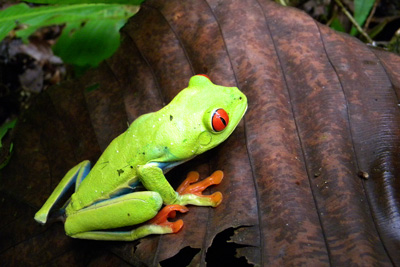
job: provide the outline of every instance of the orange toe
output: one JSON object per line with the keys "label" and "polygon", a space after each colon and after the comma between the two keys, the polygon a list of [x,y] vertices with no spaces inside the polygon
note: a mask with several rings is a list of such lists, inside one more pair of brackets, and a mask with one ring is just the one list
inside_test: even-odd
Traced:
{"label": "orange toe", "polygon": [[176,233],[180,231],[182,229],[183,225],[184,224],[182,220],[178,220],[174,222],[172,222],[171,221],[170,226],[172,230],[172,233]]}
{"label": "orange toe", "polygon": [[223,197],[221,192],[216,192],[214,193],[210,196],[210,197],[215,205],[214,207],[218,206],[222,201]]}
{"label": "orange toe", "polygon": [[158,213],[154,218],[149,221],[149,224],[154,224],[164,226],[169,226],[174,230],[179,231],[179,229],[181,229],[183,225],[183,221],[179,220],[175,222],[170,222],[169,223],[168,218],[175,218],[176,214],[176,210],[182,213],[184,213],[188,212],[188,210],[185,206],[179,205],[170,205],[166,206],[160,211]]}
{"label": "orange toe", "polygon": [[182,194],[187,188],[191,184],[197,182],[199,179],[199,173],[195,171],[192,171],[188,173],[186,178],[181,184],[176,191],[180,194]]}
{"label": "orange toe", "polygon": [[199,179],[199,174],[196,172],[190,172],[185,180],[178,188],[177,192],[182,195],[185,194],[193,194],[201,196],[203,191],[210,186],[213,185],[221,183],[221,182],[223,178],[223,172],[219,170],[217,170],[210,176],[199,182],[195,182]]}

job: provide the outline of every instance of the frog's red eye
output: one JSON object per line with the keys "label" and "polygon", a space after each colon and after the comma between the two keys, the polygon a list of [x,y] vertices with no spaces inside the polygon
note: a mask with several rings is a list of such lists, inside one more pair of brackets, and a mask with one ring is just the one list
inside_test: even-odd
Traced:
{"label": "frog's red eye", "polygon": [[199,74],[196,76],[202,76],[207,78],[207,79],[211,80],[207,75],[203,74]]}
{"label": "frog's red eye", "polygon": [[224,109],[219,109],[215,110],[212,116],[211,122],[213,130],[217,132],[219,132],[225,129],[229,122],[229,117],[227,113]]}

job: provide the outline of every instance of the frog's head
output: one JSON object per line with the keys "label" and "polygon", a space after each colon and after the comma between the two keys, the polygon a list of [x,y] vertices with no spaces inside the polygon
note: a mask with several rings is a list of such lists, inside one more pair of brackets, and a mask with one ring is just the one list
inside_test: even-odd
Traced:
{"label": "frog's head", "polygon": [[236,87],[226,87],[213,84],[207,76],[203,75],[196,75],[190,79],[188,88],[180,92],[174,100],[178,105],[183,114],[181,120],[184,124],[176,126],[181,129],[180,133],[183,134],[182,139],[191,141],[191,147],[196,149],[192,152],[196,155],[200,154],[218,145],[230,136],[244,115],[247,108],[247,97]]}

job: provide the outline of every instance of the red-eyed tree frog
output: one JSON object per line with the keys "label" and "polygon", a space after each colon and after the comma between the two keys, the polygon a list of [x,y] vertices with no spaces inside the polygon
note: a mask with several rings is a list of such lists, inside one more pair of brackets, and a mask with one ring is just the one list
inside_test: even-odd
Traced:
{"label": "red-eyed tree frog", "polygon": [[[175,216],[176,211],[187,212],[186,204],[217,207],[222,200],[222,194],[218,192],[203,196],[202,191],[210,185],[220,183],[223,176],[222,171],[216,171],[209,177],[197,183],[199,173],[191,172],[176,192],[171,186],[164,175],[170,169],[216,146],[228,138],[243,117],[247,107],[247,97],[235,87],[226,87],[213,84],[206,75],[196,75],[190,79],[188,87],[184,89],[167,105],[158,111],[140,116],[131,124],[127,130],[112,141],[91,170],[89,161],[83,161],[68,171],[43,206],[35,215],[35,220],[40,223],[46,223],[50,210],[71,185],[75,184],[75,191],[62,209],[65,230],[67,235],[76,238],[100,240],[116,240],[131,241],[152,234],[176,233],[183,227],[182,219],[171,223],[167,219]],[[149,191],[136,191],[135,188],[139,182]],[[111,230],[117,228],[139,225],[132,230]]]}

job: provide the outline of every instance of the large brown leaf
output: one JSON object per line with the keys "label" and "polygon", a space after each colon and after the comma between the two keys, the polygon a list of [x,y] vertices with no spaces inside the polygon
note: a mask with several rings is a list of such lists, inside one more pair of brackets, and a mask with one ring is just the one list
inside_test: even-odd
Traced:
{"label": "large brown leaf", "polygon": [[[117,54],[78,81],[69,81],[40,95],[34,105],[22,116],[14,133],[14,154],[8,166],[1,172],[0,255],[2,264],[51,265],[124,265],[149,266],[175,264],[165,260],[171,258],[194,265],[229,263],[233,256],[225,253],[236,250],[244,262],[260,265],[346,266],[350,265],[381,266],[400,264],[400,181],[400,112],[398,107],[400,90],[400,57],[373,49],[346,35],[339,34],[317,23],[304,13],[294,9],[282,7],[265,0],[190,0],[186,1],[170,0],[166,1],[147,1],[140,12],[123,29],[123,41]],[[174,185],[179,184],[189,170],[198,169],[203,177],[219,168],[225,172],[224,182],[211,190],[220,190],[225,198],[218,208],[189,207],[190,213],[181,216],[185,223],[183,230],[175,235],[153,236],[129,243],[76,240],[66,237],[61,224],[52,224],[41,227],[33,221],[33,214],[44,202],[66,171],[79,161],[86,159],[95,161],[111,140],[126,129],[126,125],[141,114],[159,109],[185,87],[190,77],[199,73],[207,73],[215,83],[227,86],[237,86],[248,96],[249,108],[243,121],[227,141],[215,149],[175,169],[167,175]]]}

